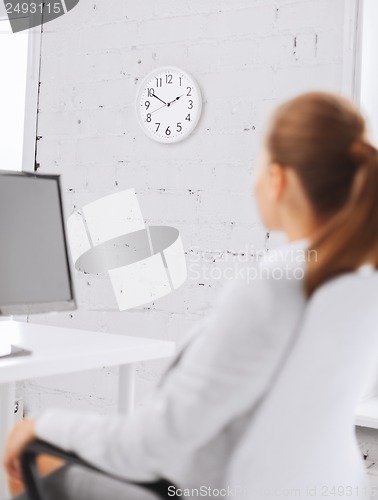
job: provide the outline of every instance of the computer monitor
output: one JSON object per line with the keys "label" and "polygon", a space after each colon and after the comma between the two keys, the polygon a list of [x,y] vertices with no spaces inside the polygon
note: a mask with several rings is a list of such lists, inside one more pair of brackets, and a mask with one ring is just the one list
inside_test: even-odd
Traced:
{"label": "computer monitor", "polygon": [[4,172],[0,173],[0,315],[19,315],[76,309],[68,255],[59,176],[53,175],[41,175],[26,173]]}

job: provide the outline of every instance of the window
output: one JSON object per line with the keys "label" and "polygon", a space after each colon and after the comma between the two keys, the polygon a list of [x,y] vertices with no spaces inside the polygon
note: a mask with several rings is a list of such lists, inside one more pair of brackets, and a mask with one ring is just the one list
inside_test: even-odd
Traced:
{"label": "window", "polygon": [[[378,88],[378,68],[376,62],[376,48],[378,44],[378,33],[376,27],[378,20],[378,4],[377,0],[360,0],[358,3],[357,29],[356,44],[355,75],[356,98],[367,121],[369,137],[377,147],[378,143],[378,97],[376,89]],[[364,427],[368,427],[378,429],[378,358],[377,365],[372,374],[370,379],[367,383],[362,395],[361,402],[357,409],[356,416],[356,424]]]}
{"label": "window", "polygon": [[27,170],[32,171],[34,167],[38,89],[39,56],[41,27],[13,34],[8,20],[3,10],[0,10],[0,63],[1,67],[0,90],[0,169],[9,170]]}

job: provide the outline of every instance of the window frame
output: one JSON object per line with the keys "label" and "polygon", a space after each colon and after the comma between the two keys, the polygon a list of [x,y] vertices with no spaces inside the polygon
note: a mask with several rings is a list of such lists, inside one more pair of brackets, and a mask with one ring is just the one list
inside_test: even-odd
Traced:
{"label": "window frame", "polygon": [[[37,134],[38,111],[39,89],[40,66],[42,33],[42,25],[28,29],[28,47],[25,91],[24,128],[22,160],[22,167],[21,171],[31,172],[35,171],[35,166]],[[8,20],[8,16],[4,15],[0,15],[0,22]]]}
{"label": "window frame", "polygon": [[26,89],[24,123],[24,134],[23,147],[22,170],[32,172],[36,170],[36,155],[37,137],[38,115],[39,94],[40,74],[41,49],[42,35],[42,25],[29,29],[27,66]]}
{"label": "window frame", "polygon": [[344,9],[344,41],[343,63],[342,88],[343,93],[351,98],[355,102],[359,105],[360,95],[361,62],[361,58],[362,22],[362,18],[363,0],[357,0],[353,2],[346,2]]}

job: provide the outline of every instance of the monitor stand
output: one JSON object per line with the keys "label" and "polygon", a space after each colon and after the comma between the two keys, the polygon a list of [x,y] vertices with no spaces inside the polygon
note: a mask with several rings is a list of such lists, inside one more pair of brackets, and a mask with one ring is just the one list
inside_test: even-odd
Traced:
{"label": "monitor stand", "polygon": [[31,351],[22,348],[11,344],[0,343],[0,359],[14,357],[29,355],[31,354]]}

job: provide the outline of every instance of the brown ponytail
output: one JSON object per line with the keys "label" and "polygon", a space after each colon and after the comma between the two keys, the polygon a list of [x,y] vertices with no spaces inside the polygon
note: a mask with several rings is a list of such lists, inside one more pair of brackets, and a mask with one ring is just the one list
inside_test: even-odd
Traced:
{"label": "brown ponytail", "polygon": [[315,251],[316,259],[311,260],[308,264],[305,281],[306,291],[309,297],[321,285],[328,280],[340,274],[357,269],[362,264],[369,263],[378,268],[378,150],[365,138],[366,130],[365,120],[353,103],[340,96],[324,92],[308,92],[290,100],[279,107],[273,116],[266,138],[267,147],[272,161],[280,163],[284,167],[289,166],[295,170],[312,205],[316,216],[324,222],[311,243],[311,250]]}

